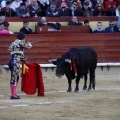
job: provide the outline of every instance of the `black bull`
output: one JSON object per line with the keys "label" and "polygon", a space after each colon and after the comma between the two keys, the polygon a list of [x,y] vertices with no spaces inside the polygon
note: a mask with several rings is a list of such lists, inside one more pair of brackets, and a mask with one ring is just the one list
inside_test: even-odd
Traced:
{"label": "black bull", "polygon": [[68,80],[68,90],[66,91],[71,92],[72,88],[71,86],[72,80],[72,79],[76,78],[76,83],[75,92],[78,92],[79,90],[79,84],[80,78],[84,77],[85,81],[84,82],[83,90],[86,90],[87,88],[87,75],[89,72],[89,76],[90,80],[88,90],[95,89],[95,71],[97,64],[97,55],[94,49],[90,47],[85,47],[81,48],[72,48],[68,50],[65,54],[63,54],[61,58],[49,60],[49,62],[53,62],[57,67],[56,72],[56,76],[61,77],[65,74]]}

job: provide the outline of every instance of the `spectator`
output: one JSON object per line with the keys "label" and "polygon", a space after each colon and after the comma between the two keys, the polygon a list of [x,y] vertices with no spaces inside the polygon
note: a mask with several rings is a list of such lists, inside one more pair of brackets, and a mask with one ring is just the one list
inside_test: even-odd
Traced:
{"label": "spectator", "polygon": [[71,7],[74,0],[70,0],[70,7]]}
{"label": "spectator", "polygon": [[104,0],[96,0],[95,3],[95,5],[99,3],[99,4],[103,4]]}
{"label": "spectator", "polygon": [[93,4],[94,8],[95,8],[97,4],[101,4],[103,7],[104,8],[103,2],[105,1],[103,0],[94,0]]}
{"label": "spectator", "polygon": [[11,2],[11,0],[2,0],[1,5],[2,8],[6,7],[6,2],[9,1]]}
{"label": "spectator", "polygon": [[32,18],[34,16],[35,17],[43,15],[42,14],[42,10],[40,6],[37,1],[38,0],[31,0],[31,4],[26,7],[29,9],[30,15]]}
{"label": "spectator", "polygon": [[[89,20],[84,20],[84,26],[90,26],[89,24]],[[92,33],[92,31],[91,26],[90,29],[90,33]]]}
{"label": "spectator", "polygon": [[57,7],[60,8],[62,3],[64,2],[64,4],[65,2],[67,6],[70,7],[70,0],[58,0],[58,2]]}
{"label": "spectator", "polygon": [[15,34],[13,32],[6,30],[5,31],[5,27],[3,23],[0,23],[0,34]]}
{"label": "spectator", "polygon": [[28,8],[27,9],[25,3],[21,3],[20,5],[21,6],[17,8],[16,11],[16,15],[19,17],[30,17],[30,14]]}
{"label": "spectator", "polygon": [[118,7],[116,9],[116,16],[120,16],[120,5],[118,5]]}
{"label": "spectator", "polygon": [[37,26],[47,26],[45,25],[53,27],[54,29],[59,30],[61,29],[61,24],[59,23],[50,23],[46,21],[46,17],[42,17],[40,22],[37,23]]}
{"label": "spectator", "polygon": [[73,1],[71,8],[71,10],[72,14],[71,12],[72,16],[83,16],[82,7],[83,6],[79,7],[78,6],[78,2],[77,1]]}
{"label": "spectator", "polygon": [[93,9],[93,2],[92,4],[91,0],[86,0],[83,2],[83,6],[85,2],[88,2],[89,3],[88,7],[91,9]]}
{"label": "spectator", "polygon": [[25,3],[26,7],[30,5],[31,4],[31,0],[26,0]]}
{"label": "spectator", "polygon": [[10,24],[6,21],[5,20],[6,17],[4,16],[0,16],[0,23],[3,23],[5,27],[8,27],[9,25]]}
{"label": "spectator", "polygon": [[102,22],[98,22],[97,25],[97,29],[92,32],[94,33],[105,33],[105,32],[102,28]]}
{"label": "spectator", "polygon": [[62,2],[61,5],[62,6],[58,9],[60,16],[71,16],[71,9],[67,6],[65,2]]}
{"label": "spectator", "polygon": [[46,16],[45,15],[46,10],[50,3],[49,0],[37,0],[40,2],[40,6],[42,10],[42,16]]}
{"label": "spectator", "polygon": [[84,25],[80,22],[79,22],[76,16],[73,16],[71,21],[68,22],[68,25]]}
{"label": "spectator", "polygon": [[112,0],[108,0],[104,2],[104,7],[106,11],[108,16],[115,16],[115,12],[117,7],[117,2]]}
{"label": "spectator", "polygon": [[51,5],[51,3],[52,3],[56,3],[55,4],[58,9],[58,0],[49,0]]}
{"label": "spectator", "polygon": [[117,21],[115,25],[119,32],[120,32],[120,21]]}
{"label": "spectator", "polygon": [[95,9],[93,13],[94,16],[106,16],[106,13],[102,4],[98,3],[97,5],[96,3]]}
{"label": "spectator", "polygon": [[81,0],[77,0],[77,4],[78,8],[82,8],[82,1]]}
{"label": "spectator", "polygon": [[92,16],[93,16],[93,11],[92,11],[90,7],[89,9],[89,3],[88,2],[84,2],[83,7],[83,16],[87,17]]}
{"label": "spectator", "polygon": [[8,1],[6,2],[6,6],[2,8],[2,14],[6,16],[7,17],[12,17],[16,16],[16,12],[11,8],[10,7],[11,3],[12,2]]}
{"label": "spectator", "polygon": [[116,26],[115,25],[114,21],[109,21],[109,27],[105,28],[105,32],[108,33],[115,33],[119,32]]}
{"label": "spectator", "polygon": [[5,7],[6,5],[7,0],[0,0],[0,4],[1,8]]}
{"label": "spectator", "polygon": [[11,7],[16,13],[16,8],[18,8],[22,2],[21,0],[14,0],[11,5]]}
{"label": "spectator", "polygon": [[49,17],[56,17],[60,16],[59,13],[58,9],[56,7],[55,3],[51,3],[50,5],[46,10],[46,16]]}
{"label": "spectator", "polygon": [[21,32],[25,34],[32,34],[33,33],[31,28],[29,28],[29,22],[28,21],[24,21],[23,23],[23,27],[20,29],[20,33]]}
{"label": "spectator", "polygon": [[42,17],[40,22],[37,23],[37,26],[43,26],[47,25],[46,17]]}
{"label": "spectator", "polygon": [[2,14],[2,8],[0,4],[0,17]]}

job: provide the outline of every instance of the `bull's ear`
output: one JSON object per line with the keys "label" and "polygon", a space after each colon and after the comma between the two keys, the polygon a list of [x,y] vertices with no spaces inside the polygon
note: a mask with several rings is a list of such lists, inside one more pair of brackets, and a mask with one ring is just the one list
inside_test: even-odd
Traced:
{"label": "bull's ear", "polygon": [[71,63],[71,60],[69,59],[65,59],[65,62]]}
{"label": "bull's ear", "polygon": [[52,60],[48,60],[48,62],[56,62],[58,60],[56,59],[50,59]]}

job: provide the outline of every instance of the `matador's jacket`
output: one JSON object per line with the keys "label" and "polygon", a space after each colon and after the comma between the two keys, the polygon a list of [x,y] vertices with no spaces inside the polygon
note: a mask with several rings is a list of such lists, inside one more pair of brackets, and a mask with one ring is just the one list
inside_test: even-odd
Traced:
{"label": "matador's jacket", "polygon": [[13,43],[12,41],[12,43],[9,47],[9,49],[11,53],[11,58],[9,62],[9,68],[11,72],[11,76],[10,83],[11,84],[15,85],[19,80],[20,66],[20,62],[21,60],[25,60],[24,53],[24,48],[27,48],[28,49],[32,47],[31,43],[27,43],[23,40],[16,39]]}

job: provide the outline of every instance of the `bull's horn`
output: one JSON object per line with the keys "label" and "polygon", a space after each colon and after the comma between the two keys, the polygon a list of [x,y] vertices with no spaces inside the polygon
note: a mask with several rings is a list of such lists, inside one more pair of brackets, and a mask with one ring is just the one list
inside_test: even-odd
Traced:
{"label": "bull's horn", "polygon": [[56,62],[58,60],[56,59],[50,59],[52,60],[48,60],[48,62]]}
{"label": "bull's horn", "polygon": [[65,62],[71,63],[71,60],[69,59],[65,59]]}

